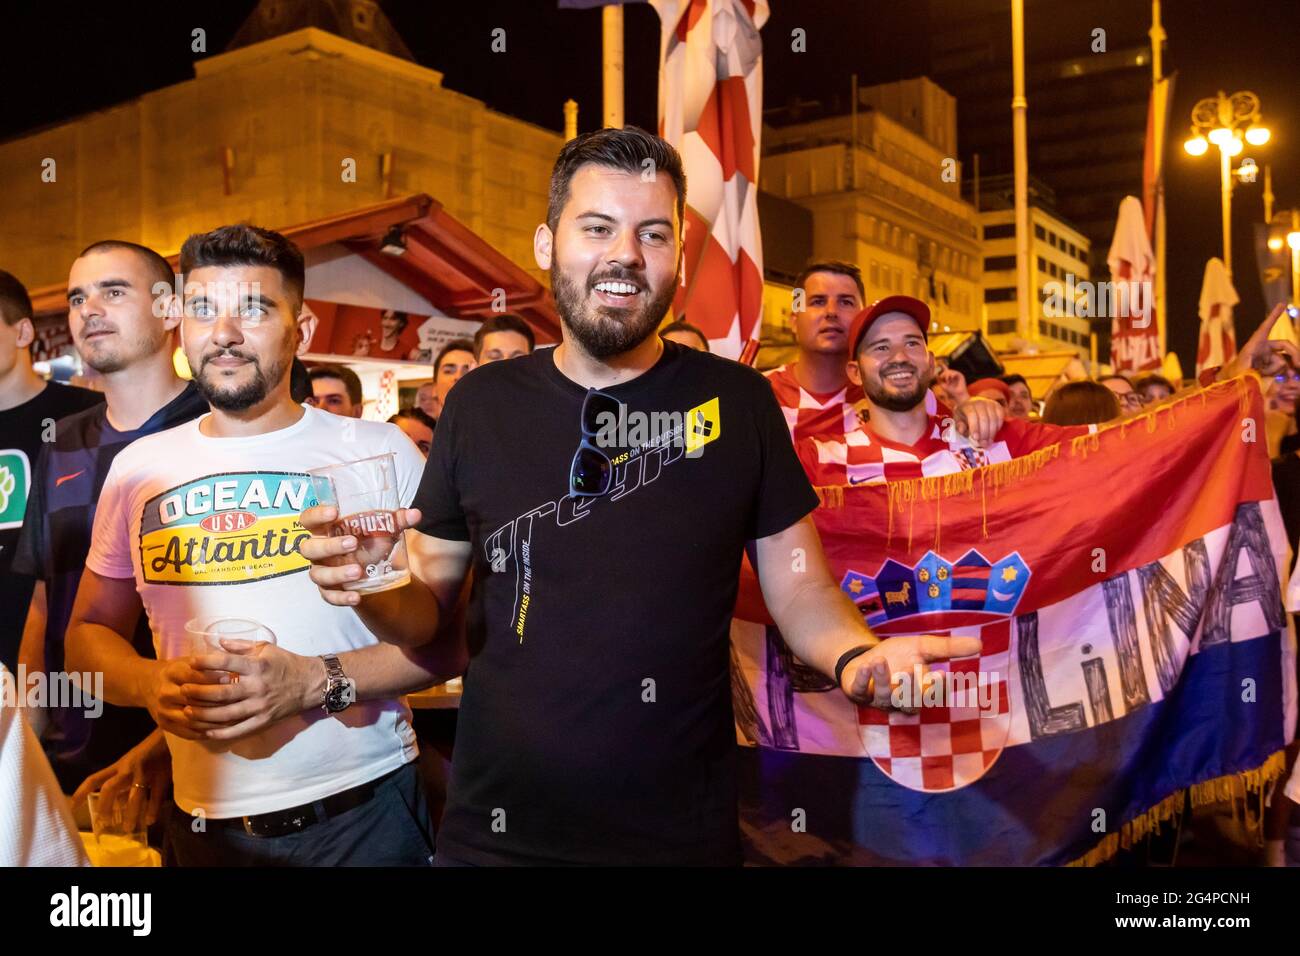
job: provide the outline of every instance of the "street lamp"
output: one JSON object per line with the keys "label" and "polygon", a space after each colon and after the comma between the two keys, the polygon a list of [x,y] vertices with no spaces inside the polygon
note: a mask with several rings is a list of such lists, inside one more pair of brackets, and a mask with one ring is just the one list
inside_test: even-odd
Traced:
{"label": "street lamp", "polygon": [[1243,140],[1253,146],[1261,146],[1268,142],[1271,132],[1261,124],[1259,97],[1251,91],[1240,91],[1228,96],[1220,90],[1216,96],[1199,100],[1192,110],[1191,137],[1183,144],[1187,153],[1193,156],[1205,155],[1210,144],[1217,146],[1220,154],[1223,245],[1223,261],[1227,272],[1231,275],[1231,232],[1230,213],[1233,182],[1232,158],[1244,150]]}

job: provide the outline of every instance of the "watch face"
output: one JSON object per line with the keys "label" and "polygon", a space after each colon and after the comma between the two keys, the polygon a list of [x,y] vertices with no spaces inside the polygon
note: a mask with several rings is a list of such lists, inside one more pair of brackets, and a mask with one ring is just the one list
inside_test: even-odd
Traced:
{"label": "watch face", "polygon": [[326,706],[329,711],[336,712],[344,709],[355,701],[355,683],[350,677],[336,683],[332,683],[326,693]]}

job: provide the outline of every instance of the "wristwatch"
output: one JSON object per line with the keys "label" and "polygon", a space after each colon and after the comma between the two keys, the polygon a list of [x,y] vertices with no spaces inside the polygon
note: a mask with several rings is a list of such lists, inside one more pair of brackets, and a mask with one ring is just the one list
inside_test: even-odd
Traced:
{"label": "wristwatch", "polygon": [[335,714],[343,711],[355,701],[355,682],[345,676],[340,660],[336,655],[322,655],[321,659],[326,669],[326,685],[323,693],[322,710],[327,714]]}

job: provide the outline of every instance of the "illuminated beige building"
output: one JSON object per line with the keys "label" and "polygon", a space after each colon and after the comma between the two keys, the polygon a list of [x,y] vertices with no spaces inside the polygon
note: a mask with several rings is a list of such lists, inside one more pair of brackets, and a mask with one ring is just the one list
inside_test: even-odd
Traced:
{"label": "illuminated beige building", "polygon": [[1019,332],[1017,326],[1015,222],[1011,198],[1012,186],[1009,176],[980,182],[980,218],[983,229],[983,262],[982,295],[987,325],[985,334],[998,352],[1049,351],[1071,350],[1080,358],[1090,357],[1090,322],[1085,309],[1075,310],[1065,300],[1067,292],[1073,291],[1072,301],[1088,295],[1090,243],[1086,236],[1055,213],[1052,191],[1040,182],[1031,182],[1030,222],[1033,232],[1030,244],[1030,274],[1035,296],[1030,312],[1033,328]]}
{"label": "illuminated beige building", "polygon": [[860,90],[857,113],[764,127],[760,187],[811,210],[813,222],[812,256],[845,259],[861,266],[868,300],[903,292],[925,300],[931,307],[936,332],[976,331],[981,323],[980,251],[976,210],[960,196],[961,171],[956,159],[956,100],[926,78],[919,78]]}
{"label": "illuminated beige building", "polygon": [[[138,241],[167,254],[177,251],[188,234],[243,219],[272,227],[313,221],[408,195],[425,194],[516,264],[543,280],[532,259],[532,233],[544,216],[550,168],[563,141],[562,135],[491,110],[483,102],[442,87],[442,74],[399,56],[309,26],[195,61],[195,78],[106,109],[0,144],[0,222],[0,261],[32,288],[63,281],[74,254],[90,242],[110,237]],[[255,17],[282,4],[263,4]]]}

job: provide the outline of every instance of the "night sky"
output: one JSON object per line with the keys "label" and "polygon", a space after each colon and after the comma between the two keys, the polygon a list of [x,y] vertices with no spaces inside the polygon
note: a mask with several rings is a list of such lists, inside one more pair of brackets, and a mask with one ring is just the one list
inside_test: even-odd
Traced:
{"label": "night sky", "polygon": [[[1272,163],[1276,209],[1300,204],[1300,4],[1294,0],[1258,0],[1245,4],[1191,0],[1165,0],[1166,72],[1178,70],[1168,158],[1170,339],[1188,369],[1194,356],[1200,277],[1206,258],[1221,254],[1217,152],[1193,160],[1181,150],[1192,102],[1217,90],[1252,89],[1260,95],[1273,139],[1265,148],[1247,148],[1259,164]],[[192,77],[191,29],[206,28],[209,52],[221,51],[256,1],[90,3],[24,2],[6,4],[4,33],[0,34],[0,138],[6,139]],[[493,108],[559,131],[564,99],[574,97],[581,105],[580,128],[591,129],[600,118],[600,12],[558,10],[551,0],[388,0],[381,4],[419,62],[444,72],[445,86],[483,100]],[[770,107],[796,98],[826,101],[845,92],[852,72],[866,85],[922,74],[927,39],[923,0],[770,0],[773,15],[765,29],[765,98]],[[656,121],[658,18],[647,5],[627,7],[626,121],[653,129]],[[1249,230],[1262,216],[1262,172],[1257,185],[1239,187],[1234,197],[1234,272],[1243,303],[1236,311],[1239,341],[1256,326],[1264,311]],[[1038,42],[1059,48],[1063,38],[1051,35],[1052,7],[1068,0],[1027,0],[1027,44],[1031,62]],[[788,39],[795,25],[807,30],[809,52],[791,54]],[[492,29],[507,30],[507,54],[488,54]],[[1112,0],[1129,21],[1143,0]],[[1051,118],[1035,114],[1031,99],[1029,131]],[[1009,8],[1008,0],[969,0],[998,9]],[[1088,36],[1081,36],[1079,53],[1087,51]]]}

